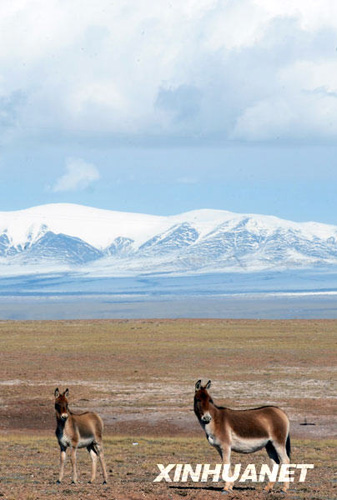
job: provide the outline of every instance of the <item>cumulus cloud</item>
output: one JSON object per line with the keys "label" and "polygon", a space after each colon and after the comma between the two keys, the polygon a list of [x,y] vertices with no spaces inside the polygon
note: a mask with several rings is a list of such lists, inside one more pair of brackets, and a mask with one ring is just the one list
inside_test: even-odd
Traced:
{"label": "cumulus cloud", "polygon": [[[75,138],[80,135],[95,141],[98,137],[116,141],[148,137],[154,142],[175,138],[222,142],[230,140],[251,141],[271,141],[293,137],[304,139],[336,138],[335,116],[337,87],[335,66],[336,58],[337,3],[326,0],[235,0],[188,0],[184,2],[156,0],[112,2],[108,0],[69,0],[65,2],[58,0],[28,2],[3,0],[0,6],[0,102],[7,102],[16,91],[26,96],[24,105],[18,107],[14,116],[21,134],[34,134],[34,139],[43,140],[46,136]],[[319,89],[329,94],[323,96]]]}
{"label": "cumulus cloud", "polygon": [[95,181],[97,181],[100,177],[98,169],[92,164],[86,162],[81,159],[68,159],[67,161],[65,174],[58,179],[55,184],[52,188],[52,191],[56,192],[69,191],[76,191],[85,189]]}

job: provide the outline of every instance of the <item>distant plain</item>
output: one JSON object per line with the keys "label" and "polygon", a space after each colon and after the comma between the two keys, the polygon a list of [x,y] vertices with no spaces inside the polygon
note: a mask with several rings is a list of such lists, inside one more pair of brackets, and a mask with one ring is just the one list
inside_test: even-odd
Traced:
{"label": "distant plain", "polygon": [[120,277],[100,278],[75,272],[33,275],[10,276],[0,278],[0,319],[19,320],[139,318],[213,318],[296,319],[337,319],[337,272],[334,267],[325,269],[270,271],[251,273],[235,273],[184,275],[142,275],[135,277]]}

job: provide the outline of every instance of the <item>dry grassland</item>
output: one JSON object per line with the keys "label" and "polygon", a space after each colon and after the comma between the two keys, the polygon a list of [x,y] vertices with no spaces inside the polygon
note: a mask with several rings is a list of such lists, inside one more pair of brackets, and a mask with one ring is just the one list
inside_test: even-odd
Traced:
{"label": "dry grassland", "polygon": [[[73,498],[112,499],[214,499],[223,498],[219,485],[196,483],[179,484],[151,483],[157,474],[156,463],[218,463],[219,459],[214,449],[208,445],[192,410],[194,383],[198,378],[213,379],[212,395],[217,402],[237,409],[265,404],[277,404],[286,410],[291,420],[294,463],[315,463],[315,470],[308,473],[308,482],[295,485],[288,498],[331,500],[337,498],[334,462],[336,455],[336,399],[337,321],[165,320],[92,321],[0,322],[0,408],[1,448],[0,495],[7,500],[24,500]],[[86,451],[79,450],[80,485],[70,485],[70,463],[63,485],[55,485],[58,471],[58,449],[54,431],[53,391],[57,386],[61,389],[70,388],[70,407],[75,411],[96,409],[104,419],[106,431],[105,446],[110,479],[108,486],[86,484],[90,474],[90,463]],[[231,498],[265,498],[261,484],[238,485]],[[262,453],[247,456],[233,454],[233,463],[263,463],[266,455]],[[271,494],[267,498],[280,498],[280,494]],[[301,425],[306,421],[316,425]]]}

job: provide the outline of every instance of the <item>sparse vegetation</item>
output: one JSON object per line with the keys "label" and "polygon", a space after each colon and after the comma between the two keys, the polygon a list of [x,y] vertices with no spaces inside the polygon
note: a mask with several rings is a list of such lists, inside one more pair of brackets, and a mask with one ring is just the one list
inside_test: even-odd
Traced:
{"label": "sparse vegetation", "polygon": [[[289,413],[292,425],[294,463],[315,463],[315,470],[309,472],[307,483],[295,485],[288,497],[300,499],[320,499],[337,498],[336,479],[333,475],[334,458],[337,442],[333,418],[335,403],[334,382],[336,375],[336,321],[139,320],[135,321],[0,322],[0,356],[1,390],[0,425],[2,432],[0,440],[1,457],[0,492],[6,500],[22,500],[74,498],[89,499],[147,499],[189,498],[212,499],[223,498],[217,485],[151,483],[157,474],[156,463],[217,463],[219,459],[215,451],[208,445],[192,411],[194,382],[203,376],[213,380],[212,394],[219,403],[238,408],[270,403],[279,405]],[[70,485],[71,467],[68,463],[64,484],[56,485],[59,455],[54,429],[53,393],[56,386],[70,387],[70,401],[72,410],[95,409],[102,415],[106,426],[105,439],[106,460],[110,479],[108,486],[101,485],[99,473],[96,485],[86,485],[90,475],[90,459],[85,449],[79,452],[80,485]],[[238,486],[231,498],[265,498],[261,485]],[[262,464],[266,455],[262,452],[251,456],[233,455],[234,462]],[[268,498],[279,498],[281,494],[273,493]],[[307,419],[313,426],[300,425]]]}
{"label": "sparse vegetation", "polygon": [[[223,498],[220,491],[221,484],[209,482],[205,484],[189,482],[183,484],[165,483],[154,484],[153,480],[159,472],[156,463],[207,463],[214,464],[220,462],[213,448],[207,446],[205,439],[191,437],[161,438],[145,437],[138,440],[137,446],[133,445],[133,438],[108,436],[105,441],[105,452],[110,481],[107,486],[101,484],[101,478],[99,474],[95,485],[87,485],[90,476],[89,457],[85,450],[81,450],[78,454],[79,484],[71,486],[71,465],[67,464],[64,482],[60,485],[56,485],[58,473],[58,452],[54,442],[48,437],[26,436],[11,434],[10,438],[0,437],[2,456],[0,491],[7,499],[62,499],[65,495],[69,498],[97,498],[136,499],[142,498],[161,499],[185,497],[218,499]],[[297,463],[315,463],[315,469],[308,472],[308,481],[302,484],[296,483],[286,497],[300,499],[314,498],[319,499],[334,498],[335,489],[333,479],[333,458],[337,444],[337,440],[326,440],[322,441],[312,440],[294,440],[293,445],[293,453]],[[243,498],[264,499],[263,484],[239,483],[231,498]],[[242,464],[243,468],[249,463],[254,462],[258,468],[265,460],[265,453],[259,452],[253,457],[233,454],[233,460]],[[267,498],[284,498],[277,486],[275,492]]]}

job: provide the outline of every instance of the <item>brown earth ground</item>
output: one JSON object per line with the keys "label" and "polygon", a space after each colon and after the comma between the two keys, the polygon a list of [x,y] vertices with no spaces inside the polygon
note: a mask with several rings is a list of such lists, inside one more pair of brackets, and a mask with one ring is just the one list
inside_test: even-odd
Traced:
{"label": "brown earth ground", "polygon": [[[276,492],[268,495],[262,492],[263,483],[238,483],[229,498],[246,499],[279,498],[332,500],[337,498],[337,479],[334,471],[337,445],[336,417],[337,321],[181,320],[96,320],[90,321],[0,322],[0,457],[0,497],[9,500],[62,499],[214,499],[224,498],[220,483],[152,483],[159,471],[156,464],[190,463],[194,466],[199,463],[219,464],[218,454],[207,442],[193,412],[194,383],[200,378],[213,380],[212,395],[217,403],[235,408],[245,408],[268,404],[280,405],[291,417],[292,463],[313,463],[316,469],[308,472],[306,483],[299,483],[297,475],[289,493],[282,496],[277,486]],[[78,451],[79,485],[70,485],[70,463],[62,485],[55,485],[58,474],[58,448],[54,432],[53,392],[56,387],[70,389],[70,406],[73,411],[95,410],[103,417],[105,424],[105,452],[109,475],[108,485],[102,485],[100,471],[96,485],[88,485],[90,462],[86,450]],[[266,462],[266,453],[259,452],[253,455],[233,455],[233,463],[255,463],[257,467]]]}

